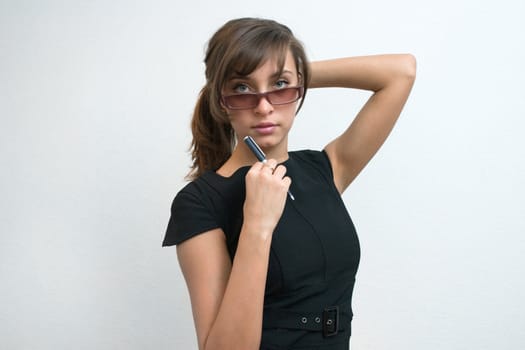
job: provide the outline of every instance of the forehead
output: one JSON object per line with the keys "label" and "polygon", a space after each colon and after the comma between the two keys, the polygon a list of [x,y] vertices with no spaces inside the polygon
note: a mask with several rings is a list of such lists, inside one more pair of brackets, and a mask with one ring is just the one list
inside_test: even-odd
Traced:
{"label": "forehead", "polygon": [[287,50],[286,55],[282,56],[278,53],[271,55],[265,59],[260,62],[251,72],[244,72],[241,70],[234,70],[231,75],[229,79],[244,78],[249,78],[259,76],[270,76],[279,75],[285,72],[288,73],[297,74],[297,69],[294,58],[290,50]]}

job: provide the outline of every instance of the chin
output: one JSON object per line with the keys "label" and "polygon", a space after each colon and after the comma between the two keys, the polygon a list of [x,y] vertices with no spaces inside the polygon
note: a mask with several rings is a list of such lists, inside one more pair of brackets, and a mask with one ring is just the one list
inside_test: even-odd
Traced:
{"label": "chin", "polygon": [[285,138],[281,135],[274,133],[275,134],[265,135],[256,135],[254,138],[255,140],[261,148],[265,149],[269,149],[274,148],[286,142]]}

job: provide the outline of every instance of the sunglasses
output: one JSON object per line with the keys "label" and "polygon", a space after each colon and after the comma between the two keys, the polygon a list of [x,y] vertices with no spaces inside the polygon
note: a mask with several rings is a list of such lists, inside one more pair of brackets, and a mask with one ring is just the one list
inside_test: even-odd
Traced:
{"label": "sunglasses", "polygon": [[259,103],[259,102],[262,97],[266,98],[269,103],[273,105],[283,105],[292,103],[298,100],[303,96],[304,90],[304,86],[297,86],[295,87],[291,87],[269,91],[262,93],[244,93],[228,95],[223,95],[221,99],[222,103],[228,108],[234,110],[238,110],[255,108]]}

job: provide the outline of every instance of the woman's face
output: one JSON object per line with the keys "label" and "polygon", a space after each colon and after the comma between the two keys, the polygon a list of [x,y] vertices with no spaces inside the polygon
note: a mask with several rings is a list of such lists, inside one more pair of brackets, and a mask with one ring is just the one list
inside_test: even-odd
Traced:
{"label": "woman's face", "polygon": [[[259,145],[265,150],[279,153],[287,150],[287,136],[295,117],[298,101],[280,105],[272,104],[267,97],[261,96],[254,102],[255,106],[244,109],[233,109],[222,103],[229,116],[230,122],[240,142],[245,136],[252,136]],[[282,73],[275,58],[267,60],[248,76],[234,77],[227,82],[222,92],[223,96],[248,93],[260,93],[283,89],[300,85],[297,69],[292,54],[288,51]],[[289,90],[292,95],[295,90]]]}

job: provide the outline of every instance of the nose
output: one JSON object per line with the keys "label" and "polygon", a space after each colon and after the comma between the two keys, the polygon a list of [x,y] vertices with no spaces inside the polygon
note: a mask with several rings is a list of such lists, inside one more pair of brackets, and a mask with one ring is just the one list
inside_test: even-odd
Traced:
{"label": "nose", "polygon": [[256,114],[265,115],[272,112],[274,108],[272,104],[269,101],[266,96],[260,96],[257,104],[254,110]]}

